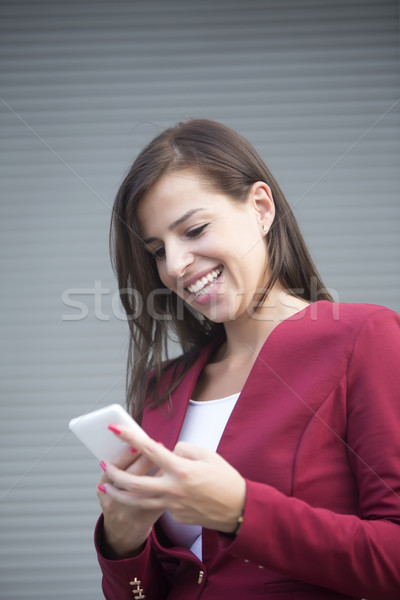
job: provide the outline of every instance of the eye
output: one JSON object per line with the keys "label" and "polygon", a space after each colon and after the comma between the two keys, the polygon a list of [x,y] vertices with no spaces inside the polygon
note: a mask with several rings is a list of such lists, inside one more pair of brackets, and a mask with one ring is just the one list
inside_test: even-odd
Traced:
{"label": "eye", "polygon": [[208,225],[209,224],[205,224],[198,227],[196,227],[190,230],[186,233],[186,237],[187,237],[190,239],[195,238],[201,235]]}
{"label": "eye", "polygon": [[151,252],[153,258],[157,260],[162,260],[164,257],[165,259],[165,248],[164,246],[160,246]]}

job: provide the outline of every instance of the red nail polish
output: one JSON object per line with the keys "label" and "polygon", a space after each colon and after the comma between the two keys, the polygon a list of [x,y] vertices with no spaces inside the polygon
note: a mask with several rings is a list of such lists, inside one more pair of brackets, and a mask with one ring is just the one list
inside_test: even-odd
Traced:
{"label": "red nail polish", "polygon": [[101,469],[102,467],[103,471],[106,471],[106,463],[104,461],[100,461],[100,464],[99,462]]}
{"label": "red nail polish", "polygon": [[137,454],[137,449],[133,448],[135,447],[130,447],[129,449],[131,453],[135,454],[136,452]]}
{"label": "red nail polish", "polygon": [[106,487],[104,485],[100,484],[97,485],[99,486],[97,486],[99,490],[106,494],[107,492]]}
{"label": "red nail polish", "polygon": [[109,430],[118,435],[120,435],[122,431],[121,430],[121,429],[116,426],[112,424],[111,423],[108,427]]}

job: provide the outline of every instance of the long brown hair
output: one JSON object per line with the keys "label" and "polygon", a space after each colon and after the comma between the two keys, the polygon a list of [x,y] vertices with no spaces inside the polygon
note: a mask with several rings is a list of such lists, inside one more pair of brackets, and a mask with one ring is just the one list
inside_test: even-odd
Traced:
{"label": "long brown hair", "polygon": [[[253,183],[262,180],[270,186],[274,200],[276,213],[274,222],[266,238],[271,276],[258,303],[260,307],[274,284],[278,281],[287,290],[310,302],[323,299],[332,300],[321,279],[306,246],[294,215],[279,186],[260,156],[247,140],[223,124],[205,119],[192,119],[165,130],[147,145],[133,163],[117,194],[113,208],[110,233],[110,247],[113,265],[117,275],[121,301],[126,313],[130,329],[130,345],[128,355],[127,384],[127,404],[140,421],[146,397],[150,398],[154,405],[160,405],[169,395],[171,388],[161,389],[162,376],[166,369],[179,370],[179,381],[193,361],[201,347],[224,333],[223,324],[213,322],[197,313],[161,283],[154,260],[144,247],[136,213],[138,205],[152,187],[164,174],[188,168],[194,169],[211,189],[229,196],[234,201],[244,202]],[[168,340],[172,334],[180,344],[183,354],[179,361],[164,362],[168,354]],[[177,382],[177,377],[171,377],[172,381]]]}

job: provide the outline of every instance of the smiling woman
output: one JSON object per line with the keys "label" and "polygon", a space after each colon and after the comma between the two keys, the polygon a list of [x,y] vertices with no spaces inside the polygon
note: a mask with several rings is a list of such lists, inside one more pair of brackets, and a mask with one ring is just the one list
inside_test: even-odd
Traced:
{"label": "smiling woman", "polygon": [[[359,598],[397,600],[400,587],[400,409],[398,364],[400,360],[400,318],[381,306],[334,304],[320,279],[291,210],[272,174],[249,143],[226,126],[207,120],[192,120],[165,131],[151,142],[136,159],[116,196],[111,227],[111,245],[121,296],[131,330],[126,402],[149,436],[144,438],[117,423],[109,427],[131,446],[111,463],[100,462],[103,472],[97,491],[103,512],[96,529],[96,545],[103,574],[103,589],[107,600],[135,598],[189,600],[289,598],[325,600]],[[164,351],[172,331],[182,347],[182,356],[168,362]],[[137,300],[150,299],[146,310],[138,310]]]}
{"label": "smiling woman", "polygon": [[[274,217],[274,206],[270,190],[263,182],[257,182],[250,188],[246,201],[233,203],[229,196],[208,190],[195,171],[184,170],[164,175],[141,201],[138,210],[138,219],[150,252],[156,257],[158,274],[163,284],[212,321],[221,323],[237,319],[239,313],[246,313],[247,319],[252,317],[246,310],[257,290],[264,288],[268,271],[267,250],[264,240],[265,235],[263,225],[270,226]],[[167,220],[182,214],[171,225]]]}
{"label": "smiling woman", "polygon": [[[152,141],[136,159],[120,188],[114,205],[111,229],[111,249],[121,295],[121,301],[128,317],[131,334],[131,344],[128,361],[129,385],[127,402],[140,420],[144,402],[151,399],[155,405],[165,402],[171,390],[160,386],[166,349],[171,331],[177,336],[184,352],[185,366],[180,360],[178,365],[182,375],[188,369],[198,350],[211,340],[226,334],[222,322],[231,320],[238,310],[257,315],[277,282],[288,294],[288,301],[280,300],[283,318],[289,316],[291,304],[295,311],[304,306],[298,301],[331,300],[308,251],[292,211],[273,175],[252,146],[242,136],[220,123],[203,119],[193,119],[165,131]],[[221,273],[213,295],[196,293],[197,286],[202,289],[209,274],[216,270]],[[201,244],[207,249],[202,259],[196,258],[189,271],[182,261],[191,260],[190,249]],[[142,298],[153,298],[152,311],[137,310],[137,290]],[[225,314],[217,312],[224,295]],[[257,281],[249,281],[249,277],[257,270]],[[229,276],[235,281],[235,287],[229,287]],[[188,285],[195,286],[189,299]],[[260,315],[259,321],[268,322],[268,317]],[[218,248],[210,247],[210,235],[213,242]],[[149,385],[148,376],[150,372],[154,375]],[[167,368],[173,368],[177,363],[169,363]],[[125,292],[134,289],[136,294]]]}

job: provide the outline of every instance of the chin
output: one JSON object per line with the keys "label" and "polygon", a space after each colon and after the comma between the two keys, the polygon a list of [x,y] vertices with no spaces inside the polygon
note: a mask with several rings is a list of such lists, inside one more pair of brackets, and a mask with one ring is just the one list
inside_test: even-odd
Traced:
{"label": "chin", "polygon": [[212,309],[208,311],[202,311],[202,314],[211,321],[217,323],[222,323],[222,324],[236,321],[241,315],[236,311],[224,311],[216,309],[213,311]]}

